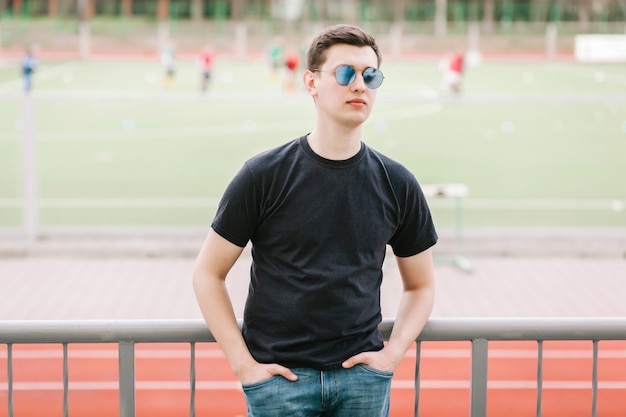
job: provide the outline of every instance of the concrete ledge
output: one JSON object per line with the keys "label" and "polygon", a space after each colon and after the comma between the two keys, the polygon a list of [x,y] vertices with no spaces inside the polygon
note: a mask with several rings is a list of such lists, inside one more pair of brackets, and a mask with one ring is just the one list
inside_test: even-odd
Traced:
{"label": "concrete ledge", "polygon": [[460,254],[465,256],[528,257],[552,257],[559,256],[582,257],[611,257],[626,258],[626,229],[536,229],[482,229],[464,230],[462,236],[459,240],[451,231],[440,231],[440,240],[436,246],[435,253],[444,254]]}

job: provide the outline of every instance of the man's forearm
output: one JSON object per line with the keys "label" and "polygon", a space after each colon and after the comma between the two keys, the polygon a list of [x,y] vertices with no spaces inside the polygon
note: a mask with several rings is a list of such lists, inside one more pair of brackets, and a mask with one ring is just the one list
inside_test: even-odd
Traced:
{"label": "man's forearm", "polygon": [[387,346],[402,357],[419,335],[425,326],[432,311],[434,300],[434,289],[430,287],[422,288],[403,292],[392,332],[389,339]]}
{"label": "man's forearm", "polygon": [[206,323],[213,336],[223,351],[233,371],[238,375],[243,362],[254,361],[245,343],[240,330],[224,281],[216,278],[210,278],[198,273],[194,277],[194,288],[197,300]]}
{"label": "man's forearm", "polygon": [[398,269],[403,282],[403,289],[394,326],[388,344],[400,361],[407,350],[424,328],[433,309],[435,293],[434,271],[431,248],[412,256],[404,258],[396,257]]}

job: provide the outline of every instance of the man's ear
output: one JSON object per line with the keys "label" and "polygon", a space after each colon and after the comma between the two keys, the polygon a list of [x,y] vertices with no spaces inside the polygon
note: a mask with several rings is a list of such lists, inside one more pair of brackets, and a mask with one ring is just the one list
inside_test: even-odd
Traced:
{"label": "man's ear", "polygon": [[315,97],[317,94],[317,90],[316,85],[317,79],[312,71],[308,70],[306,70],[303,74],[303,79],[304,85],[307,91],[311,96]]}

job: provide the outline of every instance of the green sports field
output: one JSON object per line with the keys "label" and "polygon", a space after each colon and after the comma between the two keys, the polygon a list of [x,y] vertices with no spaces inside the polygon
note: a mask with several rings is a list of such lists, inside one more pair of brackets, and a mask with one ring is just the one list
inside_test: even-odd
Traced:
{"label": "green sports field", "polygon": [[[199,73],[193,58],[179,61],[174,85],[164,86],[160,64],[155,60],[45,61],[35,80],[35,91],[28,100],[23,98],[16,63],[0,61],[0,228],[22,224],[23,142],[30,130],[25,121],[34,119],[40,221],[42,226],[207,226],[225,185],[249,156],[309,132],[315,114],[312,100],[302,92],[284,94],[279,80],[272,80],[264,61],[217,61],[209,94],[199,93]],[[422,184],[461,183],[468,185],[469,195],[463,202],[463,224],[470,227],[626,227],[626,76],[623,65],[593,65],[570,62],[485,62],[467,69],[464,92],[457,98],[440,91],[437,61],[383,62],[385,77],[373,115],[364,128],[364,142],[409,166]],[[442,228],[455,224],[454,200],[431,198],[435,220]]]}

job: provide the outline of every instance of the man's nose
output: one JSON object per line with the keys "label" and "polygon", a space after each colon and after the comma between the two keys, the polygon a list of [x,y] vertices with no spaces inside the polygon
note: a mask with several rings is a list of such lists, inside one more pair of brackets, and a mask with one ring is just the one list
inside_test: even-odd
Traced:
{"label": "man's nose", "polygon": [[366,87],[362,71],[357,71],[355,74],[355,78],[351,86],[353,90],[357,90],[362,91],[366,89]]}

